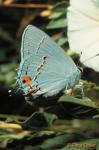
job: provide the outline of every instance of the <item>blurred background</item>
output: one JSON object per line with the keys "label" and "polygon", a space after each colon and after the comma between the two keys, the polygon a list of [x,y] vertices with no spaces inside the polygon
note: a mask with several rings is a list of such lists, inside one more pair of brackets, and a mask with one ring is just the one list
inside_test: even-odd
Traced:
{"label": "blurred background", "polygon": [[[78,66],[83,67],[82,78],[84,81],[85,87],[85,91],[86,95],[99,104],[99,73],[96,72],[88,68],[86,68],[79,63],[79,57],[71,52],[69,48],[67,36],[67,23],[66,14],[67,8],[69,4],[69,0],[60,0],[62,1],[54,0],[0,0],[0,117],[1,121],[4,121],[11,117],[10,115],[17,115],[28,116],[34,112],[36,108],[35,109],[34,105],[29,105],[25,100],[24,96],[20,93],[12,92],[12,96],[9,96],[8,90],[12,89],[13,85],[16,81],[17,73],[16,69],[18,68],[20,61],[20,53],[21,39],[24,28],[29,24],[32,24],[45,31],[49,35],[56,41],[58,45],[62,47],[66,52],[75,62]],[[65,110],[66,108],[66,115],[62,108],[56,108],[54,114],[58,116],[59,114],[59,118],[65,118],[71,120],[67,123],[65,119],[65,123],[62,122],[58,124],[69,124],[68,128],[72,124],[71,128],[77,125],[80,129],[82,123],[75,119],[80,118],[80,119],[84,118],[86,113],[87,119],[92,119],[92,116],[97,115],[97,109],[92,110],[88,108],[82,108],[83,111],[74,117],[72,113],[73,113],[77,110],[79,110],[78,103],[74,112],[72,111],[75,107],[74,103],[73,105],[66,105]],[[84,124],[84,128],[82,132],[76,132],[81,135],[75,136],[82,139],[89,137],[98,139],[99,135],[98,124],[99,122],[97,118],[96,120],[89,122]],[[53,104],[51,103],[53,110],[56,103]],[[37,106],[41,104],[38,101],[36,105]],[[84,132],[87,131],[87,135],[85,137]],[[47,102],[47,106],[48,108],[49,98]],[[4,145],[0,147],[8,148]],[[88,126],[92,124],[91,128]],[[17,149],[22,149],[22,147],[20,148],[18,147]],[[11,145],[13,148],[14,149],[14,145]],[[49,149],[53,149],[51,146]],[[89,128],[91,130],[86,130]],[[69,129],[68,132],[69,134]]]}
{"label": "blurred background", "polygon": [[[3,99],[3,101],[1,100],[1,110],[4,111],[8,109],[2,110],[2,109],[6,104],[7,106],[5,107],[9,107],[10,111],[12,110],[9,105],[7,104],[11,102],[10,106],[15,104],[13,98],[8,96],[8,90],[10,90],[12,85],[16,82],[17,73],[16,69],[18,68],[20,61],[20,53],[21,39],[24,28],[29,24],[32,24],[43,30],[50,35],[53,39],[55,41],[65,50],[67,54],[71,56],[79,67],[83,67],[82,78],[82,79],[96,83],[98,86],[99,82],[99,74],[88,68],[85,68],[82,64],[78,64],[79,60],[78,56],[72,53],[69,48],[68,44],[67,35],[67,26],[66,11],[69,4],[69,1],[63,1],[59,2],[58,0],[54,1],[54,2],[50,0],[47,1],[43,0],[26,0],[22,1],[8,0],[4,0],[0,1],[0,20],[1,18],[0,25],[0,92]],[[19,99],[16,103],[20,103]],[[4,103],[4,105],[2,108],[2,103]]]}
{"label": "blurred background", "polygon": [[18,110],[16,108],[18,104],[22,101],[22,105],[24,100],[23,101],[21,100],[25,98],[23,96],[20,101],[18,97],[18,101],[14,100],[17,99],[16,95],[14,94],[10,97],[9,98],[8,91],[16,81],[15,77],[17,77],[17,73],[16,69],[18,68],[20,61],[20,53],[21,39],[24,28],[29,24],[32,24],[43,30],[49,34],[56,42],[66,50],[68,47],[66,32],[66,8],[68,5],[68,1],[64,2],[65,1],[58,2],[57,0],[53,2],[54,1],[29,0],[20,1],[14,0],[2,0],[4,1],[0,1],[0,19],[1,17],[0,26],[0,92],[1,98],[0,111],[3,113],[16,113],[12,111]]}

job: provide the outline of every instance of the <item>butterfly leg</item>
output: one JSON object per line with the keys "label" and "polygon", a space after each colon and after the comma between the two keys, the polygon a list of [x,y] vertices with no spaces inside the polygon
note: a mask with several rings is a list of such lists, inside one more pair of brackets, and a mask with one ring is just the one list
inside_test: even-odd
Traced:
{"label": "butterfly leg", "polygon": [[72,95],[72,93],[73,89],[65,89],[64,93],[67,95]]}
{"label": "butterfly leg", "polygon": [[76,87],[73,89],[77,89],[80,90],[82,100],[84,97],[85,97],[83,87],[83,83],[82,82],[78,82],[80,83],[74,86]]}

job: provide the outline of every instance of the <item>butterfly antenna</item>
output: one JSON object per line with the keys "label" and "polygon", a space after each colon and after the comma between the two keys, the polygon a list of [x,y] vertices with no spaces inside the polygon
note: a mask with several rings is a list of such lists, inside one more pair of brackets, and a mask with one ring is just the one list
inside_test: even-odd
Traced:
{"label": "butterfly antenna", "polygon": [[[17,81],[13,84],[12,84],[10,89],[8,90],[9,96],[12,96],[13,93],[16,93],[19,91],[19,87],[16,92],[15,91],[15,90],[17,86]],[[13,92],[13,91],[14,91],[15,92]]]}
{"label": "butterfly antenna", "polygon": [[99,56],[99,54],[96,55],[91,57],[90,57],[84,60],[82,63],[84,63],[89,60],[97,56]]}
{"label": "butterfly antenna", "polygon": [[80,56],[78,60],[77,65],[78,68],[81,72],[82,74],[83,70],[84,69],[80,66],[81,62],[80,64],[80,58],[82,54],[82,53],[81,51]]}

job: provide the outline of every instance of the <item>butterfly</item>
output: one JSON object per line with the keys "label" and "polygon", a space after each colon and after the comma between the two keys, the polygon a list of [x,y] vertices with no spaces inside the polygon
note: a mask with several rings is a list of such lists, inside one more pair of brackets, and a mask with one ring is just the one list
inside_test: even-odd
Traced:
{"label": "butterfly", "polygon": [[76,3],[74,0],[70,0],[70,5],[68,8],[67,14],[68,28],[68,39],[70,47],[71,50],[79,54],[81,53],[80,60],[84,65],[95,70],[95,71],[99,72],[99,1],[97,0],[76,0]]}
{"label": "butterfly", "polygon": [[26,95],[30,94],[33,96],[38,96],[42,95],[45,97],[52,96],[57,94],[61,91],[65,89],[69,89],[74,87],[79,81],[81,73],[71,58],[65,54],[65,53],[49,36],[45,33],[36,27],[31,25],[28,25],[25,29],[22,36],[21,53],[21,62],[18,69],[17,81],[18,85],[21,90]]}

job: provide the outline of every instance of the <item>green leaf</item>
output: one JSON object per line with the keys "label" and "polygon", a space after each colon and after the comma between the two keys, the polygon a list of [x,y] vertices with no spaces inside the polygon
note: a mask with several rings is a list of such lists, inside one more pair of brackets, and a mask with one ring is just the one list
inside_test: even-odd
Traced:
{"label": "green leaf", "polygon": [[41,130],[47,127],[52,125],[52,124],[57,118],[57,116],[53,114],[45,112],[36,112],[30,116],[26,121],[22,123],[23,127],[33,130]]}
{"label": "green leaf", "polygon": [[54,114],[49,113],[45,112],[43,114],[45,118],[48,125],[49,126],[51,126],[53,122],[57,119],[59,118]]}
{"label": "green leaf", "polygon": [[47,26],[47,29],[52,29],[63,28],[67,26],[66,18],[65,17],[60,19],[51,20]]}
{"label": "green leaf", "polygon": [[56,19],[64,14],[61,12],[53,12],[49,17],[49,19]]}
{"label": "green leaf", "polygon": [[98,144],[99,142],[99,138],[94,138],[96,139],[88,139],[81,142],[79,143],[83,143],[94,144]]}
{"label": "green leaf", "polygon": [[45,150],[51,150],[53,148],[58,148],[62,146],[63,146],[74,138],[73,134],[64,134],[60,135],[57,135],[57,136],[47,140],[43,142],[43,144],[41,146],[42,149]]}
{"label": "green leaf", "polygon": [[59,39],[57,43],[61,46],[67,42],[68,41],[66,37],[63,37]]}
{"label": "green leaf", "polygon": [[95,102],[94,102],[90,99],[86,97],[85,97],[82,99],[75,98],[71,96],[67,95],[62,96],[58,101],[58,102],[64,103],[63,102],[67,103],[71,103],[80,105],[90,107],[95,109],[99,109],[99,105],[98,107]]}
{"label": "green leaf", "polygon": [[53,9],[54,12],[63,12],[64,13],[65,12],[66,14],[66,9],[69,4],[69,2],[65,1],[61,2],[58,2]]}

